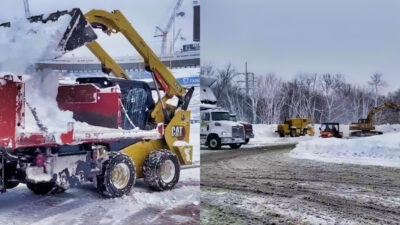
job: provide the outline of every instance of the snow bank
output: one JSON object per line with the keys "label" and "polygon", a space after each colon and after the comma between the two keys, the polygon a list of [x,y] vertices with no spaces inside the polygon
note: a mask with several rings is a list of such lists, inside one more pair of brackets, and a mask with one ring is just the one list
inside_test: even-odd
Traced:
{"label": "snow bank", "polygon": [[62,54],[58,50],[58,45],[71,19],[71,16],[67,15],[60,17],[56,22],[49,21],[45,24],[40,22],[36,23],[30,23],[25,19],[21,19],[11,22],[11,28],[0,28],[0,71],[10,71],[16,74],[21,74],[25,72],[27,68],[42,59],[52,59]]}
{"label": "snow bank", "polygon": [[[394,132],[376,136],[350,139],[341,139],[331,138],[327,139],[317,138],[308,141],[300,142],[295,149],[290,152],[290,156],[295,158],[316,160],[320,161],[338,163],[346,163],[366,165],[372,165],[394,167],[400,167],[400,133],[392,133]],[[379,128],[384,129],[387,131],[397,129],[398,125],[390,126],[385,125]]]}
{"label": "snow bank", "polygon": [[[253,124],[253,128],[254,138],[250,139],[250,142],[245,146],[248,147],[253,147],[271,145],[280,144],[297,143],[300,141],[309,140],[313,138],[313,137],[309,136],[291,137],[288,136],[283,138],[279,137],[278,133],[274,132],[277,130],[277,124]],[[314,129],[318,129],[316,125]],[[317,134],[316,133],[314,137],[317,136]]]}
{"label": "snow bank", "polygon": [[[256,146],[275,144],[297,143],[303,141],[314,139],[319,139],[320,133],[319,129],[321,124],[315,124],[314,127],[315,134],[312,138],[311,136],[289,137],[289,136],[282,138],[275,132],[277,129],[277,124],[253,124],[253,130],[255,137],[251,139],[248,145],[249,147]],[[386,124],[384,125],[377,125],[375,129],[384,133],[400,132],[400,124]],[[341,124],[340,126],[340,130],[345,138],[349,137],[350,133],[349,129],[349,125],[345,125]]]}

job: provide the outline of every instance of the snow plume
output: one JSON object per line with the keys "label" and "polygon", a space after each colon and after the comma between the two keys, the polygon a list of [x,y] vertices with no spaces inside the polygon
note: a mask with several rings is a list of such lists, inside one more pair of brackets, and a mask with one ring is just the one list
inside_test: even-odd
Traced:
{"label": "snow plume", "polygon": [[400,133],[393,132],[385,134],[369,137],[356,138],[352,139],[341,139],[331,138],[327,139],[317,138],[308,141],[300,142],[295,149],[290,152],[291,157],[303,159],[308,159],[327,162],[340,163],[345,163],[367,165],[373,165],[393,167],[400,167]]}
{"label": "snow plume", "polygon": [[[32,75],[25,81],[26,85],[25,89],[27,103],[31,105],[32,109],[34,107],[38,117],[49,132],[66,132],[68,122],[76,122],[73,118],[73,113],[69,111],[61,111],[58,107],[56,99],[58,91],[58,83],[59,77],[58,73],[48,70],[50,71],[39,72]],[[34,118],[31,111],[26,106],[26,130],[31,132],[38,131],[38,127]]]}
{"label": "snow plume", "polygon": [[27,69],[38,61],[44,59],[52,59],[62,55],[58,48],[58,44],[62,38],[63,35],[71,20],[71,16],[67,15],[60,17],[56,22],[49,21],[45,24],[41,22],[31,23],[25,19],[16,20],[11,22],[11,28],[0,27],[0,71],[9,71],[15,74],[20,74],[25,73]]}

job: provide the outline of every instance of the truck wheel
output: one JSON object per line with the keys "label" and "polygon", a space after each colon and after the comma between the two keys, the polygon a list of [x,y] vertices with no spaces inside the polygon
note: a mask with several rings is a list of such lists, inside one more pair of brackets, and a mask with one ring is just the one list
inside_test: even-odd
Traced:
{"label": "truck wheel", "polygon": [[97,177],[97,187],[99,192],[106,197],[114,198],[123,196],[128,194],[131,190],[135,182],[136,178],[136,172],[135,165],[132,159],[128,156],[119,152],[108,152],[108,159],[103,162],[102,169],[102,174]]}
{"label": "truck wheel", "polygon": [[54,181],[44,182],[38,182],[36,183],[32,181],[27,181],[26,184],[29,189],[34,193],[38,195],[45,195],[51,193],[60,193],[65,191],[65,189],[57,186],[55,182]]}
{"label": "truck wheel", "polygon": [[234,143],[236,144],[229,144],[230,148],[233,149],[237,149],[241,147],[241,144],[240,144]]}
{"label": "truck wheel", "polygon": [[162,150],[158,151],[153,151],[147,158],[144,163],[143,168],[144,182],[148,185],[153,189],[158,191],[169,190],[173,188],[179,180],[180,174],[180,166],[178,158],[175,154],[168,150]]}
{"label": "truck wheel", "polygon": [[251,139],[247,138],[246,137],[245,142],[244,144],[248,144],[250,140]]}
{"label": "truck wheel", "polygon": [[296,137],[296,129],[291,129],[290,134],[291,137]]}
{"label": "truck wheel", "polygon": [[221,147],[221,142],[220,138],[219,138],[216,136],[211,136],[213,137],[209,137],[208,144],[208,148],[213,150],[218,149],[222,148]]}
{"label": "truck wheel", "polygon": [[20,182],[18,181],[6,181],[6,189],[10,189],[14,188],[19,185]]}
{"label": "truck wheel", "polygon": [[[16,163],[5,163],[5,183],[6,189],[10,189],[14,188],[19,185],[20,182],[14,179],[18,176],[16,167]],[[2,169],[0,169],[0,174],[2,174]],[[13,179],[13,181],[10,181],[10,179]],[[1,163],[1,159],[0,157],[0,161]]]}

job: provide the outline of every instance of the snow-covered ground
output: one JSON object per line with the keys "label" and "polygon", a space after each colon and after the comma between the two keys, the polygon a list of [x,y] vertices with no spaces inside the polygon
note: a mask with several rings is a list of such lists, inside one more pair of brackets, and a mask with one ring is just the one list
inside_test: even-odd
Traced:
{"label": "snow-covered ground", "polygon": [[347,163],[367,165],[373,165],[395,167],[400,167],[400,133],[396,132],[391,132],[381,135],[349,139],[338,139],[334,138],[322,139],[322,138],[305,141],[298,144],[295,149],[291,151],[290,156],[297,158],[339,163]]}
{"label": "snow-covered ground", "polygon": [[296,148],[290,153],[291,157],[338,163],[349,163],[367,165],[374,165],[396,167],[400,167],[400,124],[395,124],[379,125],[375,129],[381,131],[385,134],[369,137],[349,138],[349,125],[340,125],[340,130],[344,135],[343,139],[332,138],[324,139],[319,137],[319,124],[314,125],[315,134],[314,137],[309,136],[295,137],[296,138],[289,137],[281,138],[275,131],[278,125],[253,124],[255,138],[251,139],[249,143],[246,147],[253,147],[292,143],[297,144]]}
{"label": "snow-covered ground", "polygon": [[[306,135],[307,136],[293,137],[287,136],[283,138],[279,137],[279,135],[275,132],[277,129],[277,124],[253,124],[253,131],[255,136],[252,140],[251,138],[250,141],[246,147],[252,147],[281,144],[298,143],[304,141],[315,139],[320,139],[319,137],[320,133],[319,129],[321,124],[316,124],[312,127],[314,127],[315,134],[313,137]],[[380,125],[376,126],[376,130],[381,131],[384,133],[396,132],[400,132],[400,124],[388,124],[386,125]],[[348,138],[350,133],[349,129],[349,125],[345,125],[341,124],[340,127],[340,131],[343,132],[344,138]]]}
{"label": "snow-covered ground", "polygon": [[[250,142],[245,146],[248,147],[255,147],[273,145],[280,144],[284,144],[297,143],[301,141],[308,140],[312,139],[313,137],[306,135],[308,136],[293,137],[287,136],[283,138],[279,137],[278,133],[274,132],[277,130],[277,124],[254,124],[253,127],[254,138],[250,139]],[[319,131],[317,135],[317,133],[319,126],[320,125],[315,125],[314,128],[316,132],[315,136],[319,136]]]}
{"label": "snow-covered ground", "polygon": [[35,195],[28,190],[26,186],[22,184],[0,196],[0,224],[4,225],[25,224],[35,224],[39,225],[54,224],[62,225],[77,224],[190,224],[194,224],[199,223],[200,197],[200,190],[199,186],[200,176],[200,168],[182,169],[180,180],[176,187],[172,191],[157,192],[153,192],[146,187],[141,179],[137,181],[136,185],[129,195],[121,198],[111,199],[106,199],[99,195],[91,185],[84,186],[67,190],[67,192],[60,194],[44,196]]}

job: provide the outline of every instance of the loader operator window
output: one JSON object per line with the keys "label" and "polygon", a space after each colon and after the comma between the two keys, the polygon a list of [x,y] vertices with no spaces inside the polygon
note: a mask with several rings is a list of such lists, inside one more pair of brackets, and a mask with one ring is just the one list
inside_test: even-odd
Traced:
{"label": "loader operator window", "polygon": [[215,121],[224,121],[224,120],[228,121],[232,120],[230,118],[230,114],[226,112],[213,112],[212,115],[212,120]]}

